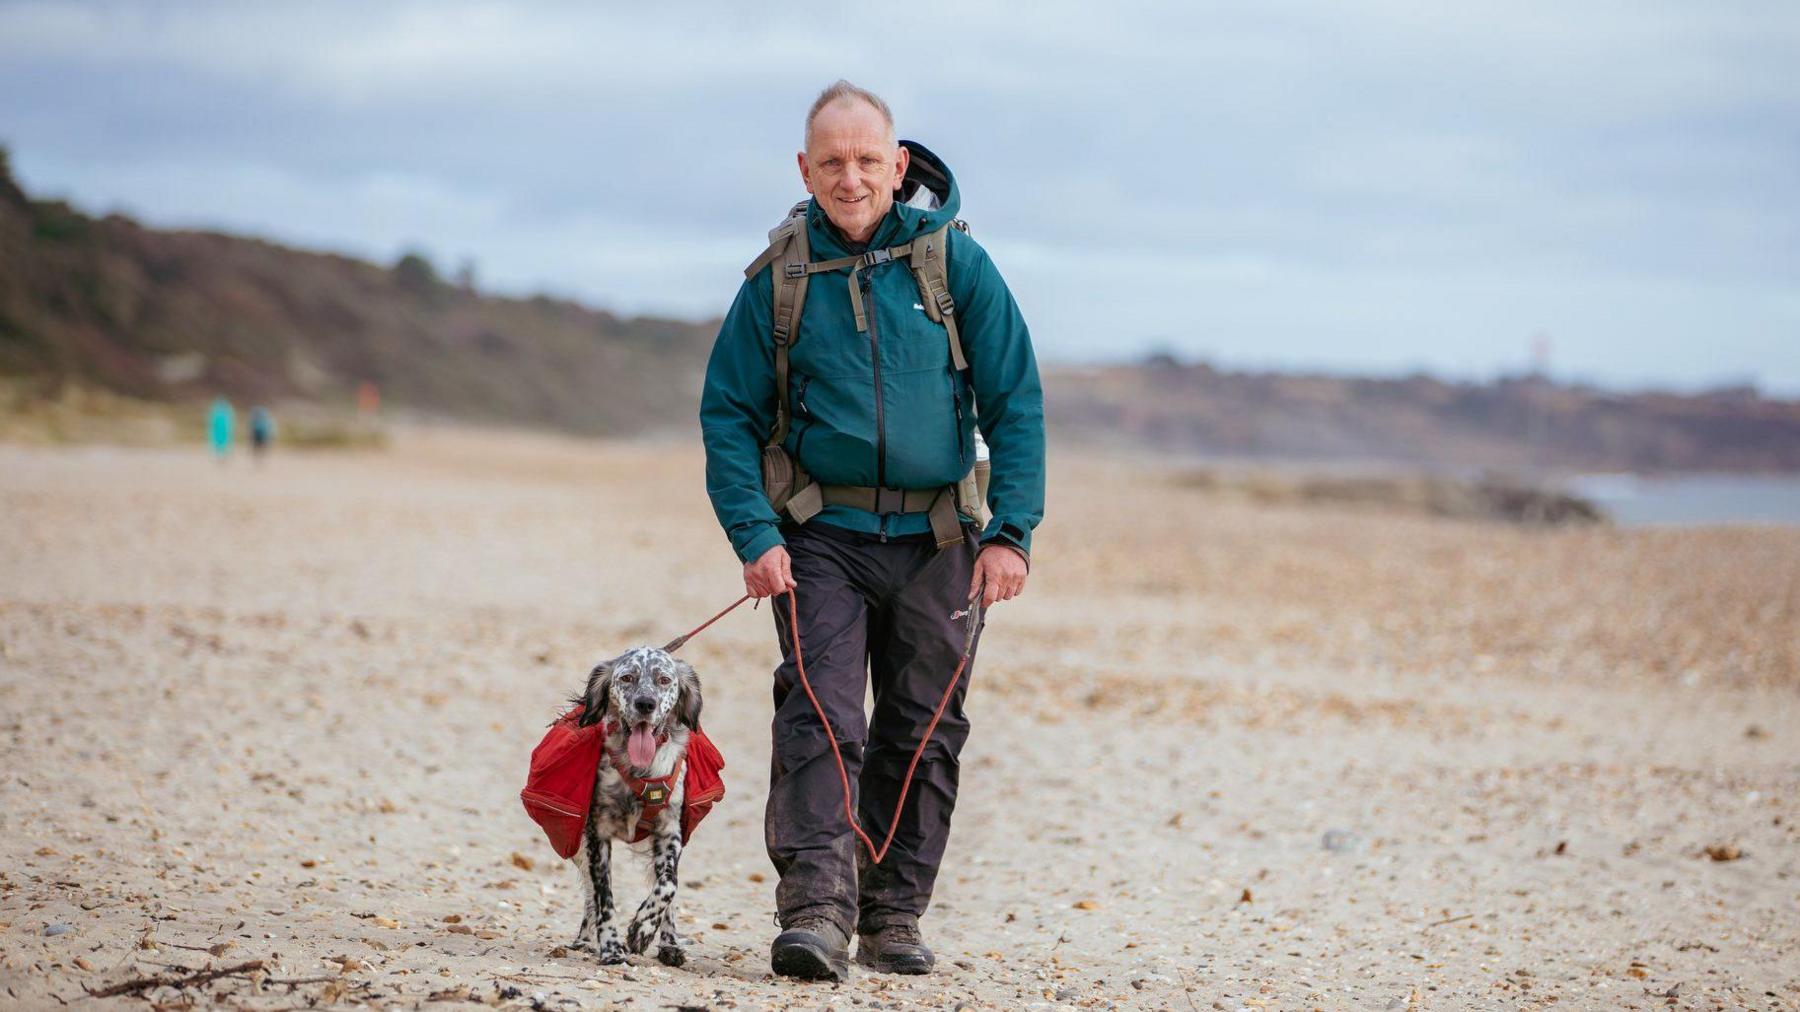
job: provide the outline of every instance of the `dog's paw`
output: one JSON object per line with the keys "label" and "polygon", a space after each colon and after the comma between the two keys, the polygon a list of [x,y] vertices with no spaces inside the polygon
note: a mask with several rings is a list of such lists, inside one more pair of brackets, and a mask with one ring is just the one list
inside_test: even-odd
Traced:
{"label": "dog's paw", "polygon": [[634,918],[629,924],[626,937],[626,945],[630,952],[637,954],[643,954],[647,949],[654,938],[654,928],[648,919]]}
{"label": "dog's paw", "polygon": [[657,956],[658,960],[663,964],[670,967],[681,967],[686,961],[685,952],[681,947],[669,944],[663,944],[659,949]]}
{"label": "dog's paw", "polygon": [[567,950],[591,953],[596,950],[593,941],[584,933],[561,946]]}
{"label": "dog's paw", "polygon": [[598,934],[594,951],[599,964],[612,965],[625,962],[626,954],[615,928],[609,926]]}

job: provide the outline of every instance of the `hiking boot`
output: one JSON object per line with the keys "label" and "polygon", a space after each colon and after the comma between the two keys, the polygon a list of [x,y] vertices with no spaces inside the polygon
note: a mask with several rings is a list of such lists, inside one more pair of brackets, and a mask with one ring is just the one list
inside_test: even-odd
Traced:
{"label": "hiking boot", "polygon": [[803,918],[776,936],[771,948],[771,965],[775,974],[806,980],[825,980],[841,982],[848,980],[848,938],[845,932],[831,921],[821,918]]}
{"label": "hiking boot", "polygon": [[935,964],[934,954],[924,943],[916,923],[912,921],[897,921],[860,934],[856,959],[858,963],[878,972],[897,974],[917,975],[929,973]]}

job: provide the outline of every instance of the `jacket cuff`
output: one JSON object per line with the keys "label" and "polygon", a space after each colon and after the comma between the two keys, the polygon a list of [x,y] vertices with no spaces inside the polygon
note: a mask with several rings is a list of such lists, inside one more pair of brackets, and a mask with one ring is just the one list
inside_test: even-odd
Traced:
{"label": "jacket cuff", "polygon": [[734,545],[741,561],[747,563],[754,562],[771,548],[786,543],[776,524],[761,524],[748,540]]}
{"label": "jacket cuff", "polygon": [[982,547],[998,544],[1013,549],[1023,557],[1029,570],[1031,558],[1030,553],[1030,532],[1009,523],[1003,523],[996,519],[981,536]]}
{"label": "jacket cuff", "polygon": [[1024,561],[1028,575],[1030,571],[1031,558],[1029,553],[1015,545],[1000,539],[995,539],[985,543],[981,546],[984,551],[987,547],[1002,547],[1015,553]]}

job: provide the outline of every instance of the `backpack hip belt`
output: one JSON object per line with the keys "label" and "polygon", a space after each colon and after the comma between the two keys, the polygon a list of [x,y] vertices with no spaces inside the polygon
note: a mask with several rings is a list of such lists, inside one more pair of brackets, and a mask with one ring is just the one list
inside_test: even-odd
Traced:
{"label": "backpack hip belt", "polygon": [[941,550],[963,540],[962,522],[958,514],[960,484],[924,489],[907,489],[817,484],[823,504],[848,506],[879,514],[927,511],[937,548]]}

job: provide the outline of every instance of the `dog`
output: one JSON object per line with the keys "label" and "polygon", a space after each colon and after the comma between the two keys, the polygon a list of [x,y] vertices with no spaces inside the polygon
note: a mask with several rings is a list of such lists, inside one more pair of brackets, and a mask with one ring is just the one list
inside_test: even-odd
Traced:
{"label": "dog", "polygon": [[[660,963],[680,967],[686,958],[673,922],[682,844],[684,788],[680,775],[691,735],[699,726],[702,704],[701,683],[693,667],[661,649],[640,646],[592,668],[583,694],[574,701],[583,707],[578,726],[604,725],[603,751],[589,811],[574,860],[585,888],[584,916],[572,947],[594,952],[602,964],[624,963],[627,951],[642,955],[654,942]],[[653,885],[628,925],[621,945],[611,887],[611,852],[614,839],[632,843],[648,839]]]}

